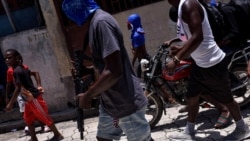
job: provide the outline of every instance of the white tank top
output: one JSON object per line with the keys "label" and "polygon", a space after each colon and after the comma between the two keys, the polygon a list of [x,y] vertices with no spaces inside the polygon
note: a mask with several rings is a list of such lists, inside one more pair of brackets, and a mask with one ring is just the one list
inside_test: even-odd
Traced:
{"label": "white tank top", "polygon": [[[200,45],[199,45],[197,49],[194,50],[191,54],[191,56],[199,67],[206,68],[213,66],[217,64],[221,61],[222,61],[225,56],[225,54],[218,46],[214,40],[214,39],[210,25],[208,19],[206,11],[204,7],[200,4],[204,12],[204,18],[202,24],[203,38],[204,38]],[[181,40],[185,41],[189,39],[192,35],[187,24],[182,20],[182,8],[181,8],[183,4],[186,0],[180,0],[180,2],[178,10],[178,14],[177,31],[177,35]]]}

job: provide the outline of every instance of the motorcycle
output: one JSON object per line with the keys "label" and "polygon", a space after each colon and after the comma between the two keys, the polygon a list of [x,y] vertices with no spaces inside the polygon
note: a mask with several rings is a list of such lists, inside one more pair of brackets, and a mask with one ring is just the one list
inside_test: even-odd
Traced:
{"label": "motorcycle", "polygon": [[[160,79],[165,85],[170,94],[175,98],[178,103],[182,105],[186,105],[185,94],[187,93],[187,89],[188,79],[193,62],[191,59],[180,60],[182,61],[178,65],[173,73],[170,73],[164,68],[167,61],[171,60],[170,50],[169,47],[176,41],[170,41],[169,45],[163,45],[159,46],[156,55],[151,58],[151,60],[142,59],[140,63],[142,72],[144,74],[143,81],[142,85],[144,92],[148,99],[148,104],[146,112],[146,117],[152,129],[161,119],[163,112],[166,116],[166,108],[168,103],[165,101],[158,86],[154,82]],[[229,62],[228,67],[230,76],[231,84],[231,91],[236,101],[242,109],[246,108],[250,101],[250,95],[248,81],[249,81],[247,72],[246,67],[247,67],[248,57],[250,53],[250,42],[246,46],[233,53],[228,53],[227,56],[229,58]]]}

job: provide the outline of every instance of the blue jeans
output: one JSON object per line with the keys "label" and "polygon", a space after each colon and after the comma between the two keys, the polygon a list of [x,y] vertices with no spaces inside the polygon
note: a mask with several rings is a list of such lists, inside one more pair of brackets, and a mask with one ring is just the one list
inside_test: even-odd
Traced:
{"label": "blue jeans", "polygon": [[145,107],[128,116],[120,118],[119,117],[118,127],[115,127],[113,123],[113,118],[105,112],[101,106],[99,106],[99,120],[97,133],[97,137],[99,137],[112,140],[119,140],[123,132],[126,134],[127,138],[128,141],[150,141],[151,137],[151,132],[149,124],[145,118]]}

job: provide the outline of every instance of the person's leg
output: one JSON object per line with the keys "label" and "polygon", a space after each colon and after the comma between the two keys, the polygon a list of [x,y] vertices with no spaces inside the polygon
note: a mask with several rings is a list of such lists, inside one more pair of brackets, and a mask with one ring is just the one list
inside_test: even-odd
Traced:
{"label": "person's leg", "polygon": [[54,137],[56,137],[60,139],[60,140],[64,138],[63,137],[56,127],[54,123],[48,126],[54,134]]}
{"label": "person's leg", "polygon": [[31,141],[38,141],[36,136],[34,123],[35,119],[35,117],[33,113],[31,107],[33,106],[28,102],[26,103],[25,104],[25,108],[23,116],[23,118],[25,122],[28,127],[29,133],[31,137]]}
{"label": "person's leg", "polygon": [[[30,128],[26,125],[25,124],[24,131],[25,135],[29,135],[30,134],[29,129]],[[22,117],[24,117],[24,112],[21,113]]]}
{"label": "person's leg", "polygon": [[226,106],[230,112],[233,118],[236,122],[242,119],[241,113],[240,110],[238,103],[237,104],[235,100],[232,102],[223,104]]}
{"label": "person's leg", "polygon": [[97,130],[97,134],[96,137],[98,141],[112,141],[113,139],[115,140],[119,140],[123,132],[119,126],[114,125],[114,119],[107,114],[100,105],[99,108],[99,118]]}
{"label": "person's leg", "polygon": [[221,103],[213,98],[213,97],[210,96],[212,95],[205,94],[200,96],[206,101],[212,104],[217,108],[220,113],[226,111],[228,111],[229,112],[226,106]]}
{"label": "person's leg", "polygon": [[168,135],[169,138],[175,140],[180,140],[187,141],[185,140],[191,141],[195,140],[195,124],[199,109],[199,95],[195,96],[189,97],[187,99],[187,109],[188,113],[187,122],[185,128],[183,132],[173,133]]}
{"label": "person's leg", "polygon": [[227,64],[228,64],[226,59],[223,60],[223,61],[211,68],[207,71],[207,77],[212,76],[212,78],[207,81],[206,85],[209,89],[208,90],[211,96],[211,97],[215,99],[216,100],[212,102],[218,101],[220,103],[224,104],[230,112],[235,121],[237,121],[241,119],[242,118],[241,115],[240,109],[238,104],[234,101],[233,96],[231,92],[231,85],[229,77],[229,72],[227,68]]}
{"label": "person's leg", "polygon": [[[22,117],[24,117],[25,103],[25,102],[21,95],[19,94],[17,98],[17,101],[19,106],[19,110],[20,112]],[[28,126],[25,126],[24,129],[25,134],[28,135],[29,134],[29,130]]]}
{"label": "person's leg", "polygon": [[188,107],[187,109],[188,111],[188,115],[187,120],[189,122],[194,123],[196,122],[197,114],[198,116],[199,106],[199,96],[195,96],[187,98],[187,103]]}
{"label": "person's leg", "polygon": [[234,140],[243,140],[250,137],[250,130],[248,125],[246,124],[241,115],[240,109],[238,103],[237,103],[234,101],[230,103],[227,103],[225,104],[229,110],[234,120],[235,120],[236,126],[235,130],[228,135],[224,138],[225,141]]}
{"label": "person's leg", "polygon": [[[226,106],[216,100],[209,95],[205,94],[207,95],[200,95],[201,98],[205,100],[205,101],[210,103],[216,107],[220,114],[221,113],[226,113],[224,112],[229,113],[229,111]],[[179,110],[179,113],[187,112],[187,106],[184,107]]]}
{"label": "person's leg", "polygon": [[173,133],[174,134],[169,134],[168,138],[175,140],[195,140],[195,124],[199,109],[199,103],[200,95],[204,88],[202,85],[203,81],[205,81],[206,80],[203,75],[201,68],[196,65],[194,65],[191,70],[190,77],[188,81],[187,91],[186,95],[187,105],[187,109],[188,113],[187,122],[185,129],[183,132]]}
{"label": "person's leg", "polygon": [[44,133],[52,131],[51,130],[48,126],[43,124],[42,122],[41,124],[41,132]]}
{"label": "person's leg", "polygon": [[39,96],[35,99],[33,101],[29,102],[31,106],[30,108],[32,111],[35,117],[44,124],[46,124],[51,130],[54,134],[54,137],[52,139],[62,140],[63,138],[63,137],[56,127],[48,113],[48,109],[46,103],[43,99],[41,95]]}
{"label": "person's leg", "polygon": [[142,78],[142,72],[140,62],[137,67],[136,73],[137,71],[137,76],[138,78]]}
{"label": "person's leg", "polygon": [[145,117],[145,111],[146,107],[144,107],[139,110],[138,110],[134,113],[128,116],[120,118],[119,121],[119,125],[126,135],[127,136],[127,140],[132,141],[149,141],[153,140],[151,137],[151,130],[148,122],[147,121]]}
{"label": "person's leg", "polygon": [[31,141],[38,141],[38,140],[36,136],[34,123],[33,123],[29,125],[28,126],[31,138]]}
{"label": "person's leg", "polygon": [[214,126],[214,128],[218,129],[219,128],[224,128],[231,120],[231,115],[229,111],[225,105],[216,100],[212,97],[210,96],[212,95],[201,95],[202,98],[208,102],[212,104],[216,107],[220,114],[220,115],[217,120]]}
{"label": "person's leg", "polygon": [[235,130],[227,136],[224,140],[242,140],[250,136],[250,133],[248,125],[246,124],[242,118],[240,110],[238,103],[236,103],[231,92],[231,88],[227,66],[228,64],[225,58],[224,60],[210,69],[208,69],[207,73],[206,71],[207,77],[211,76],[210,82],[206,83],[206,87],[207,85],[209,89],[210,87],[210,92],[211,96],[217,100],[225,105],[230,112],[234,120],[235,120],[236,126]]}

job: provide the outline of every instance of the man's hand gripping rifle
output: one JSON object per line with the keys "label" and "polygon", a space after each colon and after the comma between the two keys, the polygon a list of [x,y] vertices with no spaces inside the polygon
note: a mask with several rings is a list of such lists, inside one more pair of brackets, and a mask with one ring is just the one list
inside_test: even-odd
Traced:
{"label": "man's hand gripping rifle", "polygon": [[[94,74],[94,69],[90,69],[85,67],[83,64],[84,54],[81,52],[83,51],[75,51],[74,54],[74,58],[73,67],[71,71],[74,79],[75,88],[75,92],[76,96],[80,93],[84,93],[89,87],[92,82],[94,82],[95,79]],[[76,99],[76,104],[77,122],[77,126],[80,133],[80,137],[82,141],[83,140],[84,124],[84,110],[79,107],[79,99]],[[88,59],[87,57],[86,59]]]}

